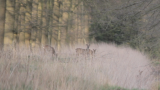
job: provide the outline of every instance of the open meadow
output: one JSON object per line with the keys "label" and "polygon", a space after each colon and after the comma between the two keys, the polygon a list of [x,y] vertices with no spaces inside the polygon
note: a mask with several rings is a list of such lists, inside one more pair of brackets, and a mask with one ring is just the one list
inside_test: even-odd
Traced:
{"label": "open meadow", "polygon": [[96,49],[95,58],[87,57],[86,58],[82,55],[76,56],[75,48],[86,48],[86,45],[77,45],[71,48],[63,47],[60,52],[56,52],[58,53],[57,57],[53,57],[49,54],[44,54],[43,50],[39,49],[33,49],[31,53],[28,49],[23,48],[19,48],[19,50],[11,49],[4,51],[0,51],[0,90],[143,90],[141,89],[150,90],[158,90],[158,80],[160,81],[156,73],[157,73],[147,56],[140,52],[132,49],[128,47],[122,47],[124,46],[118,47],[113,44],[108,44],[103,43],[99,44],[91,44],[90,49]]}

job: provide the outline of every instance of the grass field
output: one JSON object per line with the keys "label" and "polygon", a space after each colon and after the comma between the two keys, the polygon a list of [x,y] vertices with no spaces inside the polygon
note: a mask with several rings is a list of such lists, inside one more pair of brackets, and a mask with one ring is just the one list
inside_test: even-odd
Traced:
{"label": "grass field", "polygon": [[128,47],[118,47],[113,44],[101,44],[92,44],[89,49],[97,49],[96,54],[93,59],[88,57],[81,56],[77,57],[75,51],[76,48],[86,48],[86,45],[77,45],[72,48],[64,47],[58,54],[57,58],[49,56],[50,54],[45,55],[42,50],[37,49],[33,49],[32,53],[27,49],[23,48],[19,48],[19,50],[10,49],[5,51],[0,51],[0,90],[142,90],[160,90],[160,88],[158,89],[159,77],[159,72],[157,72],[155,68],[152,64],[150,60],[143,54],[139,52]]}

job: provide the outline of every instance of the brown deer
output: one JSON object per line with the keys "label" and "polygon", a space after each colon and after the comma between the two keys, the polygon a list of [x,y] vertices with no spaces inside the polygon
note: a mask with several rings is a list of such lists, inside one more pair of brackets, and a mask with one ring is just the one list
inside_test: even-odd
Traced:
{"label": "brown deer", "polygon": [[43,47],[45,55],[46,53],[50,53],[52,56],[52,58],[54,54],[54,56],[58,56],[57,55],[54,48],[49,45],[46,45]]}
{"label": "brown deer", "polygon": [[96,49],[92,49],[94,50],[91,50],[90,54],[93,56],[95,56]]}
{"label": "brown deer", "polygon": [[86,56],[90,56],[88,57],[92,56],[92,60],[95,55],[96,49],[91,50],[90,48],[89,50],[90,44],[86,44],[87,48],[88,49],[77,48],[76,51],[76,56],[83,55],[84,55],[86,59]]}
{"label": "brown deer", "polygon": [[81,55],[85,55],[86,49],[78,48],[76,50],[76,54],[77,56]]}
{"label": "brown deer", "polygon": [[89,48],[90,44],[85,44],[87,45],[87,49],[77,48],[76,51],[76,56],[82,55],[86,55],[88,50],[89,50]]}
{"label": "brown deer", "polygon": [[95,55],[96,49],[90,50],[92,49],[88,49],[87,52],[87,56],[91,56],[93,58]]}

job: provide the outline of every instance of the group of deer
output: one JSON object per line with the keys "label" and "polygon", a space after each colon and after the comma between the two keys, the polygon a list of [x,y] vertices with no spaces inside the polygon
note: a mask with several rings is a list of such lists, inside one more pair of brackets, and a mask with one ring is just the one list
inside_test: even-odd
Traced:
{"label": "group of deer", "polygon": [[[86,56],[92,56],[92,59],[95,55],[96,49],[91,50],[90,48],[89,50],[90,44],[86,44],[87,46],[87,48],[86,49],[78,48],[76,50],[76,56],[82,55],[84,56],[88,55]],[[44,53],[49,52],[51,55],[52,53],[52,57],[55,56],[57,57],[57,55],[54,48],[49,45],[46,45],[42,48],[44,49]]]}
{"label": "group of deer", "polygon": [[91,50],[90,48],[89,50],[90,44],[86,44],[87,46],[87,48],[86,49],[78,48],[76,50],[76,56],[82,55],[85,56],[91,56],[93,58],[95,55],[96,49]]}

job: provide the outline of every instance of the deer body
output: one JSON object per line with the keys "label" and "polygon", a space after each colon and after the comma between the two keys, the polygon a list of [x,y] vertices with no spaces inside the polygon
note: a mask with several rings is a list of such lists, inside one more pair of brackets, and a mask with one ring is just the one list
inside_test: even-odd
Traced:
{"label": "deer body", "polygon": [[55,49],[49,45],[46,45],[43,47],[45,55],[47,53],[51,53],[53,55],[51,56],[56,55]]}
{"label": "deer body", "polygon": [[77,56],[82,55],[86,55],[88,50],[89,50],[89,46],[91,45],[87,44],[85,45],[87,45],[87,49],[77,48],[76,50],[76,54]]}
{"label": "deer body", "polygon": [[85,55],[86,49],[78,48],[76,50],[76,54],[77,56],[81,55]]}
{"label": "deer body", "polygon": [[91,50],[89,49],[87,53],[89,55],[94,56],[96,51],[96,49]]}
{"label": "deer body", "polygon": [[95,55],[96,49],[91,50],[90,48],[89,50],[90,44],[86,44],[87,46],[87,48],[86,49],[78,48],[76,50],[76,54],[77,56],[82,55],[86,55],[84,56],[88,55],[86,56],[92,56],[93,57]]}

